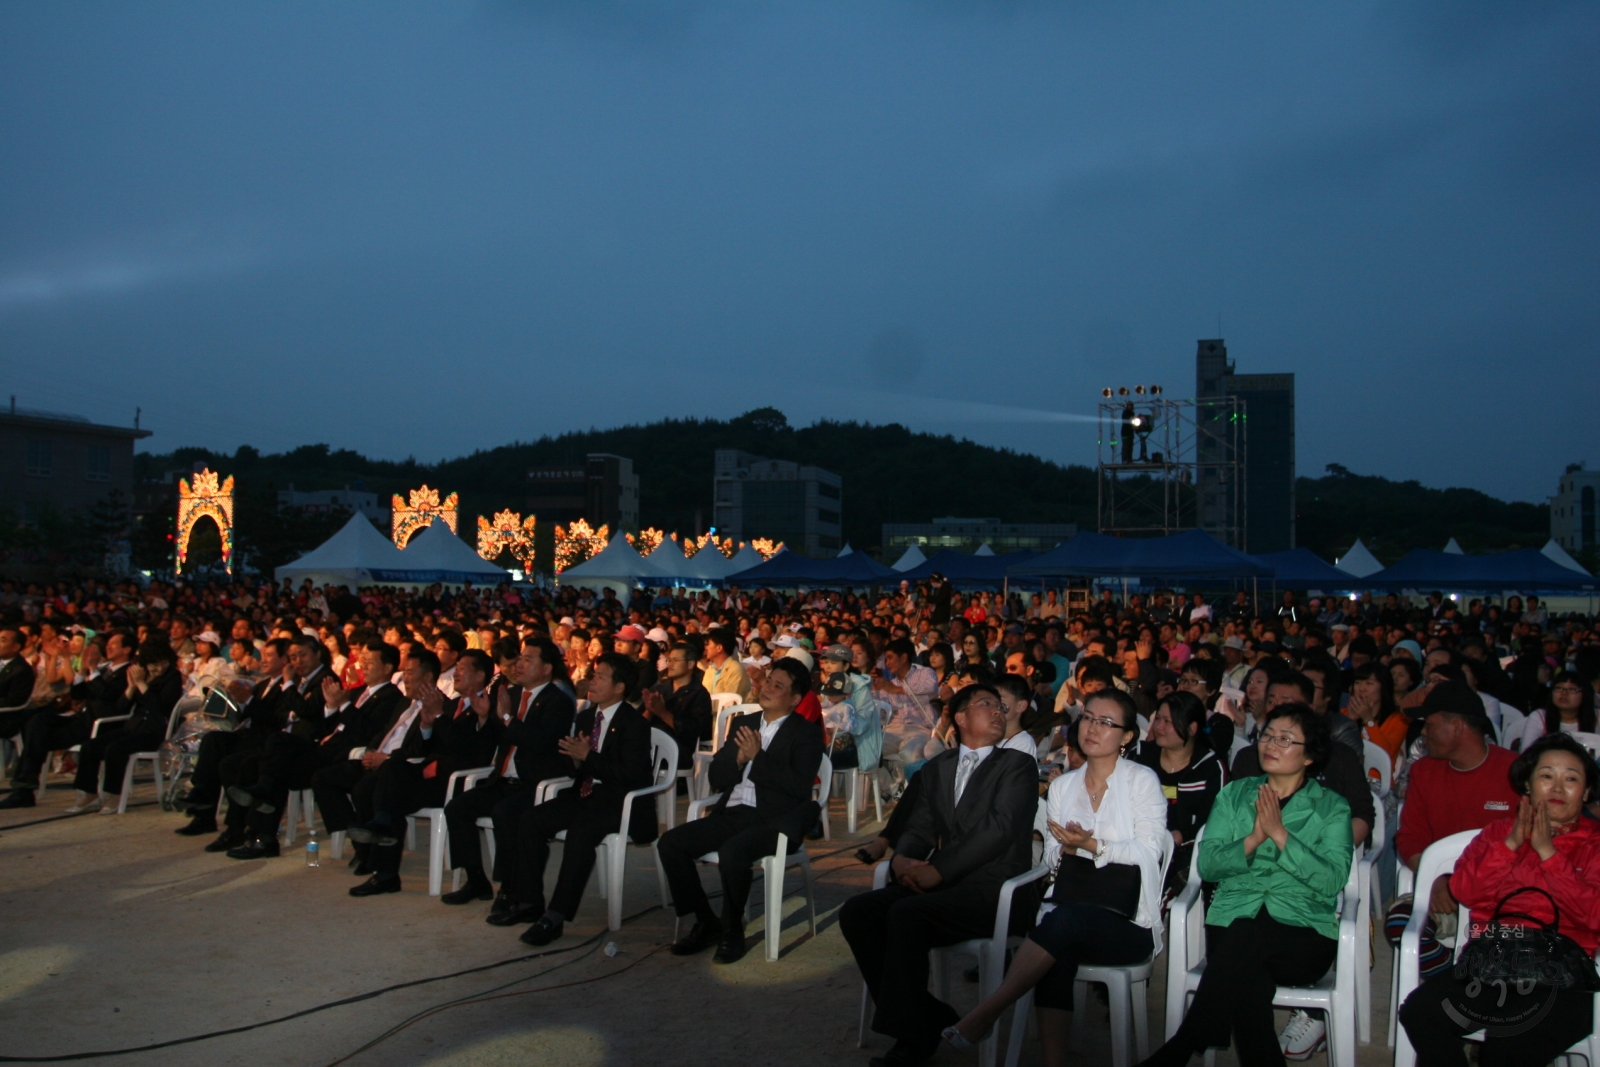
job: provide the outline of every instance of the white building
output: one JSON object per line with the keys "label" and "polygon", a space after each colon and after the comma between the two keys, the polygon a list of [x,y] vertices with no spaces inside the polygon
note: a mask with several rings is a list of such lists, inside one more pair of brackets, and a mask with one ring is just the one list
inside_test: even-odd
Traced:
{"label": "white building", "polygon": [[348,485],[341,489],[304,492],[296,491],[291,483],[287,490],[280,490],[277,494],[277,506],[301,508],[311,511],[329,511],[338,508],[360,513],[384,529],[388,528],[390,520],[389,508],[380,506],[377,494],[352,488]]}
{"label": "white building", "polygon": [[1596,518],[1596,496],[1600,489],[1600,471],[1586,471],[1581,463],[1567,466],[1558,484],[1558,493],[1550,499],[1551,538],[1568,553],[1579,553],[1597,544]]}

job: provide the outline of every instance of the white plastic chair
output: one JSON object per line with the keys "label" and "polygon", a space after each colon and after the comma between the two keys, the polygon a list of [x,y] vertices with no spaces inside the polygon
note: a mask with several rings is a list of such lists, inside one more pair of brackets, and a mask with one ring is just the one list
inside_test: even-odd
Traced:
{"label": "white plastic chair", "polygon": [[[653,785],[628,792],[624,798],[619,831],[606,835],[596,848],[600,894],[607,904],[608,928],[613,931],[622,928],[623,892],[628,834],[633,804],[637,798],[650,797],[656,798],[658,823],[664,820],[669,830],[673,824],[673,810],[670,804],[677,777],[678,746],[676,740],[662,729],[651,728],[651,758],[654,775]],[[538,784],[537,802],[542,803],[573,784],[573,778],[544,780]],[[658,859],[656,863],[661,900],[664,910],[669,904],[669,895],[666,881]],[[656,849],[654,841],[635,847]],[[556,835],[556,840],[566,842],[564,831]],[[665,820],[660,817],[663,810],[668,814]],[[669,802],[666,806],[661,803],[663,798]],[[480,818],[479,827],[487,820]]]}
{"label": "white plastic chair", "polygon": [[[784,874],[789,867],[799,867],[802,873],[811,937],[815,939],[817,932],[814,886],[809,856],[802,838],[795,852],[788,852],[788,835],[779,833],[774,854],[760,858],[760,868],[763,876],[765,953],[767,962],[779,961]],[[831,761],[824,754],[819,769],[815,795],[825,819],[832,778]],[[715,795],[691,801],[685,821],[690,822],[710,812],[722,795]],[[698,857],[700,863],[714,865],[719,863],[719,853],[712,852]],[[667,904],[665,876],[657,854],[658,873],[663,885],[663,904]],[[678,936],[680,918],[675,920],[674,941]],[[752,901],[747,901],[745,917],[748,921]]]}
{"label": "white plastic chair", "polygon": [[[288,848],[294,845],[297,835],[297,826],[302,820],[308,832],[314,830],[315,806],[314,790],[308,788],[301,790],[290,790],[286,804],[282,840],[283,847]],[[343,855],[332,855],[333,860],[341,859]],[[339,835],[342,841],[343,834]]]}
{"label": "white plastic chair", "polygon": [[[724,706],[716,711],[710,752],[697,752],[692,755],[693,773],[690,780],[689,790],[690,800],[703,799],[710,795],[709,768],[715,754],[725,742],[732,720],[739,715],[759,713],[760,704],[735,702]],[[718,696],[737,696],[737,694],[714,694],[713,699]]]}
{"label": "white plastic chair", "polygon": [[1386,833],[1386,817],[1384,803],[1380,799],[1374,804],[1375,820],[1364,845],[1356,850],[1358,863],[1357,884],[1359,900],[1356,924],[1357,945],[1356,986],[1357,1037],[1360,1044],[1371,1044],[1372,1012],[1371,962],[1373,958],[1372,921],[1374,902],[1382,904],[1374,887],[1375,879],[1374,865],[1382,848]]}
{"label": "white plastic chair", "polygon": [[[930,981],[938,985],[940,996],[946,1001],[950,1000],[949,979],[955,953],[977,956],[979,966],[979,1001],[985,999],[997,989],[1003,978],[1007,951],[1022,940],[1010,934],[1012,902],[1017,889],[1048,875],[1051,868],[1041,863],[1024,873],[1007,880],[1002,886],[997,904],[994,926],[990,937],[970,940],[959,944],[933,950],[930,954]],[[997,1035],[1001,1026],[998,1021],[993,1030],[979,1045],[979,1067],[994,1067],[997,1054]],[[865,1047],[871,1007],[870,989],[863,982],[857,1047]],[[886,860],[879,863],[874,872],[874,889],[884,888],[887,884],[890,862]]]}
{"label": "white plastic chair", "polygon": [[1508,704],[1501,703],[1501,722],[1498,733],[1498,740],[1501,746],[1509,749],[1520,750],[1520,741],[1527,718],[1526,713]]}
{"label": "white plastic chair", "polygon": [[858,813],[865,807],[865,798],[860,791],[864,783],[870,788],[874,807],[876,821],[883,822],[880,776],[882,768],[876,766],[867,771],[856,768],[847,768],[833,771],[836,780],[843,775],[846,785],[847,809],[847,832],[853,836],[858,830]]}
{"label": "white plastic chair", "polygon": [[[1278,986],[1274,996],[1274,1006],[1325,1012],[1327,1027],[1328,1061],[1331,1067],[1354,1067],[1356,1054],[1355,1008],[1358,935],[1356,929],[1361,894],[1356,883],[1360,873],[1360,852],[1353,853],[1348,879],[1338,902],[1339,934],[1335,965],[1322,979],[1308,987]],[[1201,898],[1198,857],[1203,832],[1196,837],[1195,858],[1186,887],[1172,903],[1170,910],[1166,1036],[1170,1041],[1181,1024],[1191,995],[1197,989],[1205,968],[1204,906]],[[1209,1050],[1205,1056],[1208,1064],[1215,1059]]]}
{"label": "white plastic chair", "polygon": [[[1087,1001],[1087,983],[1100,983],[1107,988],[1113,1067],[1127,1067],[1137,1060],[1130,1054],[1130,1036],[1135,1057],[1140,1062],[1150,1055],[1148,1016],[1148,987],[1158,953],[1153,953],[1146,960],[1132,965],[1079,965],[1074,985],[1074,1003],[1081,1008]],[[1017,1067],[1028,1024],[1028,1013],[1033,1001],[1033,992],[1030,988],[1016,1003],[1006,1055],[1006,1067]],[[1157,884],[1164,887],[1176,846],[1170,832],[1162,833],[1163,849]],[[1072,1030],[1073,1045],[1078,1045],[1083,1028],[1075,1024]],[[1038,909],[1040,919],[1055,907],[1046,902]]]}
{"label": "white plastic chair", "polygon": [[1582,732],[1573,732],[1567,735],[1584,747],[1592,757],[1600,758],[1600,733]]}
{"label": "white plastic chair", "polygon": [[1392,786],[1393,762],[1386,750],[1371,740],[1363,739],[1363,746],[1365,769],[1369,785],[1373,788],[1376,797],[1380,799],[1387,796]]}
{"label": "white plastic chair", "polygon": [[[413,847],[417,819],[429,820],[430,825],[429,848],[429,896],[441,895],[444,866],[448,852],[448,833],[443,806],[420,809],[407,817],[407,846]],[[490,776],[495,768],[491,765],[452,773],[448,781],[444,804],[448,804],[456,794],[458,786],[462,790],[470,789],[477,782]],[[461,869],[454,869],[452,890],[459,889],[462,876]]]}
{"label": "white plastic chair", "polygon": [[[126,766],[117,808],[117,814],[124,814],[133,788],[133,781],[136,768],[141,761],[148,761],[152,766],[157,798],[164,808],[168,806],[161,767],[159,750],[153,750],[133,753],[129,755]],[[171,739],[180,720],[179,711],[180,705],[175,704],[169,715],[168,728],[165,735],[165,739]],[[91,737],[95,734],[100,723],[108,720],[97,720],[92,728]]]}

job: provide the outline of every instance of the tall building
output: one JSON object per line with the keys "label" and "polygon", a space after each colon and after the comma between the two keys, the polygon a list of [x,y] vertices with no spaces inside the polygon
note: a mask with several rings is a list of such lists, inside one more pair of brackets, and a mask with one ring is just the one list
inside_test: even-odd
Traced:
{"label": "tall building", "polygon": [[94,424],[82,416],[17,408],[14,397],[8,409],[0,409],[0,507],[12,509],[14,519],[32,523],[45,507],[61,512],[88,508],[115,490],[120,492],[125,503],[133,503],[133,442],[152,433],[138,428]]}
{"label": "tall building", "polygon": [[389,508],[381,506],[377,494],[364,491],[362,484],[358,482],[355,489],[348,485],[338,490],[296,491],[292,482],[286,490],[277,491],[277,503],[280,508],[289,507],[315,512],[328,512],[337,508],[360,513],[385,530],[391,525]]}
{"label": "tall building", "polygon": [[631,459],[604,453],[587,454],[584,466],[533,469],[528,472],[530,487],[526,510],[537,517],[539,527],[547,529],[558,523],[565,525],[581,517],[595,528],[607,524],[613,534],[638,531],[639,477],[634,473]]}
{"label": "tall building", "polygon": [[713,522],[719,535],[737,540],[764,538],[785,542],[792,549],[811,556],[837,552],[841,546],[842,479],[837,474],[820,468],[757,456],[737,450],[718,450],[714,453]]}
{"label": "tall building", "polygon": [[1281,551],[1295,547],[1295,407],[1293,374],[1237,374],[1222,339],[1203,339],[1198,342],[1196,369],[1196,398],[1235,396],[1243,403],[1245,421],[1245,495],[1244,550],[1253,553]]}
{"label": "tall building", "polygon": [[1600,488],[1600,471],[1586,471],[1581,464],[1574,464],[1567,467],[1558,484],[1558,493],[1550,499],[1551,537],[1568,553],[1580,553],[1597,545],[1596,517],[1596,495]]}

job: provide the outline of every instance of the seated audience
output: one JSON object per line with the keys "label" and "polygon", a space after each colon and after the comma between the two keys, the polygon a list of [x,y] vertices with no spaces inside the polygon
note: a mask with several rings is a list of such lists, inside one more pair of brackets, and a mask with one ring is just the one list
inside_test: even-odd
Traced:
{"label": "seated audience", "polygon": [[1165,824],[1177,847],[1163,889],[1169,898],[1187,882],[1195,839],[1206,820],[1224,781],[1223,769],[1204,731],[1206,712],[1198,698],[1188,691],[1175,691],[1160,702],[1151,721],[1150,740],[1139,743],[1135,759],[1156,773],[1167,805]]}

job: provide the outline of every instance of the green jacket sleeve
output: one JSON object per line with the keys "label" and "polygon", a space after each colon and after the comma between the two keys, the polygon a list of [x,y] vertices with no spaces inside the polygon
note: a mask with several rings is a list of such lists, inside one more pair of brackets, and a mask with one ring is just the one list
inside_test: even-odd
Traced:
{"label": "green jacket sleeve", "polygon": [[1229,783],[1219,794],[1206,823],[1197,861],[1201,878],[1214,883],[1245,873],[1249,869],[1250,859],[1245,855],[1243,842],[1255,826],[1255,797],[1261,778],[1246,778]]}
{"label": "green jacket sleeve", "polygon": [[1278,860],[1279,869],[1317,894],[1325,896],[1334,896],[1347,883],[1353,849],[1350,812],[1347,801],[1328,790],[1323,795],[1316,818],[1303,827],[1300,834],[1289,833],[1285,850]]}

